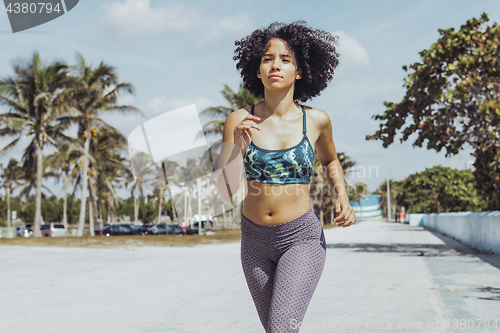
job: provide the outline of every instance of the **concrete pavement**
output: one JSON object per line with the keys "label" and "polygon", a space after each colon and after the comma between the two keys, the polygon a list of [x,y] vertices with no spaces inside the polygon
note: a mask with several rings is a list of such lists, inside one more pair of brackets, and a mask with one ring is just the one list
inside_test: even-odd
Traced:
{"label": "concrete pavement", "polygon": [[[0,332],[190,332],[222,332],[241,333],[264,332],[245,282],[240,261],[240,242],[192,247],[143,247],[114,249],[64,248],[0,246]],[[323,273],[299,332],[500,332],[500,256],[478,253],[443,235],[418,227],[383,221],[365,221],[346,228],[326,229],[327,257]],[[486,329],[485,319],[489,320],[490,328]]]}

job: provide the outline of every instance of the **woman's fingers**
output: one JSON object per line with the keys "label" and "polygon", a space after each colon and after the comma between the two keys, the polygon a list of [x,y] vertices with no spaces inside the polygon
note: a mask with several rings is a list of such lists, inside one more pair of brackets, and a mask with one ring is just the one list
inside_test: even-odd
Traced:
{"label": "woman's fingers", "polygon": [[256,121],[260,121],[260,117],[255,116],[253,115],[249,115],[241,122],[244,123],[249,123],[253,126],[252,127],[260,130],[261,129],[259,125],[257,125]]}
{"label": "woman's fingers", "polygon": [[[344,202],[340,202],[334,206],[339,206],[341,211],[339,215],[334,219],[334,222],[339,222],[344,221],[346,216],[347,216],[348,212],[348,210],[343,203]],[[350,205],[349,206],[350,208]]]}
{"label": "woman's fingers", "polygon": [[244,132],[247,139],[249,140],[245,141],[249,143],[248,144],[250,143],[251,139],[251,134],[250,130],[245,130]]}
{"label": "woman's fingers", "polygon": [[338,226],[345,227],[352,225],[354,221],[355,216],[353,208],[348,204],[343,203],[345,202],[340,202],[341,210],[342,208],[341,214],[334,219],[335,222],[344,221],[340,223],[339,222]]}
{"label": "woman's fingers", "polygon": [[244,119],[246,119],[258,121],[260,121],[260,117],[255,116],[251,115],[248,116]]}
{"label": "woman's fingers", "polygon": [[354,211],[351,207],[348,214],[346,214],[347,216],[346,220],[342,223],[338,225],[340,226],[345,227],[351,226],[350,225],[354,224],[355,214],[354,215]]}

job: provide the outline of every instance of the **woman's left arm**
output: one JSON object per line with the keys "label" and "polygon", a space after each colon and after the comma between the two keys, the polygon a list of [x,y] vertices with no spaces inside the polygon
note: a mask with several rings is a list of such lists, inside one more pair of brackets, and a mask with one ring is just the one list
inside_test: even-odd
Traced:
{"label": "woman's left arm", "polygon": [[338,226],[346,227],[352,225],[354,222],[355,216],[354,211],[350,204],[344,179],[343,171],[336,153],[335,147],[332,135],[332,125],[328,115],[325,111],[319,110],[318,116],[319,136],[316,143],[316,151],[320,162],[330,185],[337,197],[335,204],[335,210],[337,213],[341,211],[340,215],[333,220],[334,223],[342,222]]}

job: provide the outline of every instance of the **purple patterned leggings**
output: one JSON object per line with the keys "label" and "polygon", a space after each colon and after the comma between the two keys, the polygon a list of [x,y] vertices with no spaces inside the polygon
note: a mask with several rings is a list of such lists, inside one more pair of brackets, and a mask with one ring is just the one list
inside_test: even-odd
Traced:
{"label": "purple patterned leggings", "polygon": [[326,258],[326,242],[321,224],[314,211],[311,209],[301,216],[283,224],[266,226],[257,224],[242,215],[241,226],[241,260],[245,277],[252,297],[262,324],[267,333],[299,332],[298,323],[302,322],[307,308],[321,276]]}

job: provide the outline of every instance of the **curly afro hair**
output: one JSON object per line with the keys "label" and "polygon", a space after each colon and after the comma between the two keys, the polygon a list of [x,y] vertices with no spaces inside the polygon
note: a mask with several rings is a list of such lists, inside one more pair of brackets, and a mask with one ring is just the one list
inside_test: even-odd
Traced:
{"label": "curly afro hair", "polygon": [[233,59],[238,61],[236,67],[241,73],[244,87],[256,97],[264,97],[264,87],[261,80],[256,75],[263,55],[269,46],[269,41],[273,38],[284,39],[294,52],[298,69],[301,73],[301,80],[296,80],[293,100],[304,102],[318,95],[326,88],[329,81],[333,78],[334,70],[339,63],[337,49],[337,37],[326,31],[320,30],[314,30],[306,26],[306,21],[300,20],[287,25],[279,22],[272,23],[269,27],[263,30],[258,29],[235,43],[237,47]]}

